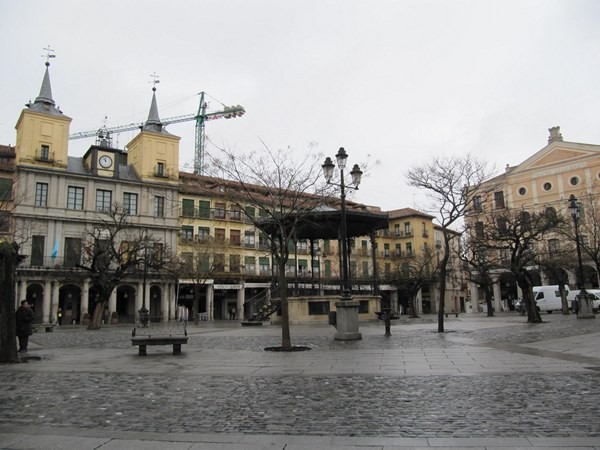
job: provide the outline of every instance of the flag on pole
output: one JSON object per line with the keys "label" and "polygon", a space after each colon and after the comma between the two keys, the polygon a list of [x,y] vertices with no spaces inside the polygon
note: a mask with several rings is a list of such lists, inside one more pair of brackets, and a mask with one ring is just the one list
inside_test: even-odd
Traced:
{"label": "flag on pole", "polygon": [[53,259],[57,257],[58,253],[59,240],[57,239],[55,242],[52,252],[51,256]]}

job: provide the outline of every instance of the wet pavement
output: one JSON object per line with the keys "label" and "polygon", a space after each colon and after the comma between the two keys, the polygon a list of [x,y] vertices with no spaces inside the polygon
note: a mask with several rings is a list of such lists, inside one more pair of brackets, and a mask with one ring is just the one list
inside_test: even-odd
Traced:
{"label": "wet pavement", "polygon": [[0,365],[0,448],[60,448],[75,438],[74,447],[87,448],[287,448],[515,448],[600,448],[600,320],[582,320],[572,316],[544,315],[545,324],[527,324],[524,317],[504,312],[495,317],[464,315],[446,320],[446,333],[438,333],[434,317],[393,321],[392,337],[383,337],[383,322],[361,324],[362,341],[335,342],[333,328],[322,324],[292,326],[292,344],[310,347],[307,352],[277,353],[264,351],[265,347],[281,345],[281,330],[278,326],[242,327],[236,322],[205,322],[188,328],[190,339],[181,356],[173,356],[169,347],[148,347],[148,357],[137,356],[137,349],[131,346],[129,325],[108,326],[94,333],[78,327],[61,327],[52,332],[32,335],[29,356],[38,358],[26,364]]}

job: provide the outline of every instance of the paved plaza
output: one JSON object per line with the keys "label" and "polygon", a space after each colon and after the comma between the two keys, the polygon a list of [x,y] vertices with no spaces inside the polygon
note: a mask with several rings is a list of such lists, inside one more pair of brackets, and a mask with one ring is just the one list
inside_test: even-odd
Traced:
{"label": "paved plaza", "polygon": [[438,334],[435,316],[393,321],[391,337],[385,337],[382,322],[361,323],[362,341],[340,342],[333,340],[334,328],[324,324],[292,326],[293,345],[310,347],[311,351],[286,353],[266,352],[264,348],[282,344],[279,326],[241,327],[237,321],[209,322],[189,326],[189,345],[184,345],[182,355],[173,356],[169,346],[148,347],[148,356],[140,357],[131,345],[131,326],[116,325],[92,332],[80,327],[57,327],[53,333],[37,332],[31,339],[28,363],[0,365],[0,448],[5,449],[280,449],[323,449],[473,448],[484,449],[519,448],[600,448],[600,321],[553,314],[543,316],[546,324],[527,324],[524,317],[509,312],[490,318],[480,314],[446,318],[446,333]]}

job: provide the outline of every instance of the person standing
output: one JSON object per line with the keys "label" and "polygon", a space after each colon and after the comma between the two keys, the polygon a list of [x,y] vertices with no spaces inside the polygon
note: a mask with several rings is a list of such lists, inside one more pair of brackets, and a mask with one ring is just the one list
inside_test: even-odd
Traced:
{"label": "person standing", "polygon": [[19,348],[18,352],[27,352],[28,342],[29,336],[33,334],[32,325],[34,320],[34,316],[29,304],[28,305],[27,300],[23,300],[20,307],[16,310],[16,334],[19,340]]}

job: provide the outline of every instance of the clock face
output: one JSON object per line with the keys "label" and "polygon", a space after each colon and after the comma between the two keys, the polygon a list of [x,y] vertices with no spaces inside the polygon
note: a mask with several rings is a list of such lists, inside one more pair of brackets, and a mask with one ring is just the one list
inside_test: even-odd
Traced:
{"label": "clock face", "polygon": [[99,158],[99,160],[100,166],[104,168],[108,168],[112,166],[112,161],[111,157],[107,155],[104,155]]}

